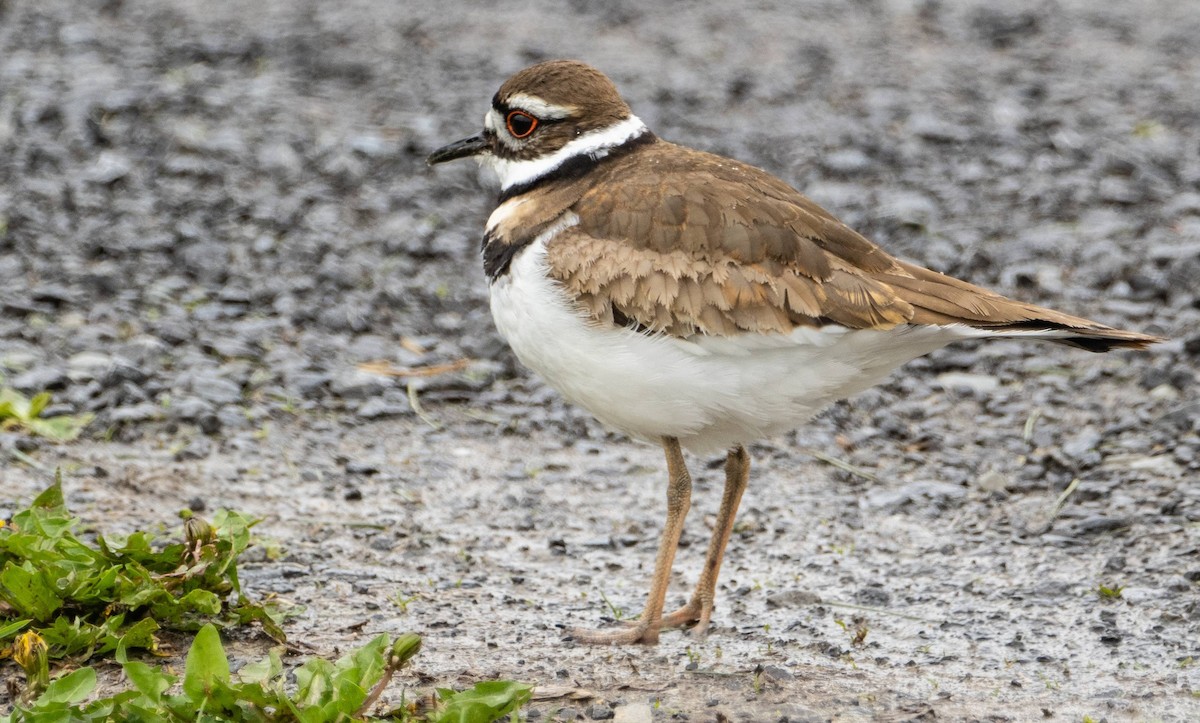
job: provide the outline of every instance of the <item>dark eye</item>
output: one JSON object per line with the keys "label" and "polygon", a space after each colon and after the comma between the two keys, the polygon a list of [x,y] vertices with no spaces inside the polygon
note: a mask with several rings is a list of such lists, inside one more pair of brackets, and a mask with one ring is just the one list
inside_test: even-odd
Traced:
{"label": "dark eye", "polygon": [[510,134],[515,138],[519,139],[527,137],[535,130],[538,124],[537,118],[522,111],[514,110],[509,112],[506,118],[506,127]]}

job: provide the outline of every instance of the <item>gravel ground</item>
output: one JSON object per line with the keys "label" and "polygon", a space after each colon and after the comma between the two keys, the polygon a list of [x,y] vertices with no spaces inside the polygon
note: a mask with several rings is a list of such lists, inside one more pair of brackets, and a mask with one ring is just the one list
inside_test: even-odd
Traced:
{"label": "gravel ground", "polygon": [[[259,530],[285,550],[281,562],[251,556],[242,578],[255,595],[275,594],[308,607],[287,629],[297,644],[329,654],[381,632],[419,631],[427,643],[407,686],[460,685],[491,676],[533,681],[544,692],[530,719],[713,720],[1197,720],[1200,711],[1200,393],[1200,11],[1192,0],[1133,3],[876,1],[754,4],[736,12],[721,3],[392,3],[0,0],[0,371],[7,386],[56,394],[51,414],[96,413],[85,440],[63,446],[0,432],[0,516],[27,501],[61,465],[75,512],[108,532],[169,524],[178,508],[237,508],[266,518]],[[520,368],[492,329],[477,249],[494,191],[469,163],[428,171],[422,159],[432,148],[475,131],[492,92],[511,71],[547,57],[581,57],[610,73],[640,116],[662,136],[759,164],[789,180],[892,251],[1015,296],[1173,339],[1149,352],[1094,355],[1054,346],[1003,342],[942,350],[789,436],[754,445],[752,480],[722,578],[714,631],[704,642],[669,632],[657,648],[593,649],[562,642],[564,625],[596,626],[640,607],[661,525],[665,475],[659,451],[608,433]],[[721,486],[714,460],[693,460],[697,492],[671,596],[682,602],[697,573]],[[393,379],[356,368],[371,359],[411,368],[472,360],[461,372]],[[242,658],[261,655],[267,642],[250,634],[232,642]],[[1120,599],[1101,599],[1099,586],[1124,587]],[[1078,479],[1057,517],[1054,501]]]}

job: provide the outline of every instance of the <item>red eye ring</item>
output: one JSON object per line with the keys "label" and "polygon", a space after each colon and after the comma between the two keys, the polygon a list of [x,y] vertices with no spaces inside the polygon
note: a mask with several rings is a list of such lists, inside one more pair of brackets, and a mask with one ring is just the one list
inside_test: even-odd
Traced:
{"label": "red eye ring", "polygon": [[522,139],[527,137],[532,134],[537,127],[539,122],[537,118],[525,112],[518,110],[513,110],[508,113],[505,123],[508,131],[515,139]]}

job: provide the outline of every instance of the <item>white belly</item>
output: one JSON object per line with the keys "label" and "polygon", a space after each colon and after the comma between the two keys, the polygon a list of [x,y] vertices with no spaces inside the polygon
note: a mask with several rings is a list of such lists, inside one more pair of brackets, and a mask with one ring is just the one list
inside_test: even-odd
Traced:
{"label": "white belly", "polygon": [[546,275],[544,239],[539,239],[517,254],[508,273],[491,286],[491,307],[496,326],[523,364],[534,370],[569,400],[586,408],[601,422],[637,438],[655,441],[666,435],[678,438],[683,446],[697,452],[709,452],[777,434],[799,426],[832,402],[877,384],[897,366],[955,340],[986,335],[966,327],[904,327],[888,331],[850,330],[840,327],[798,329],[790,335],[723,337],[694,337],[687,340],[641,334],[628,329],[594,325],[569,302],[562,287]]}

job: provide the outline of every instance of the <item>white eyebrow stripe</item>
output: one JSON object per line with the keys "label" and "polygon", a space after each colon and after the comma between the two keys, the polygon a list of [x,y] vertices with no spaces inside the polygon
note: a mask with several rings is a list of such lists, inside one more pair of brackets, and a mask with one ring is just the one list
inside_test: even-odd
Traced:
{"label": "white eyebrow stripe", "polygon": [[506,160],[489,154],[479,156],[481,161],[492,165],[500,179],[502,191],[534,180],[551,172],[569,159],[577,156],[588,155],[598,159],[607,155],[609,150],[635,138],[648,131],[646,126],[635,114],[626,119],[609,127],[590,132],[572,140],[548,156],[525,160]]}
{"label": "white eyebrow stripe", "polygon": [[506,104],[511,108],[527,111],[536,117],[543,120],[556,120],[568,117],[578,109],[573,106],[565,106],[550,103],[538,97],[522,93],[515,93],[506,100]]}

